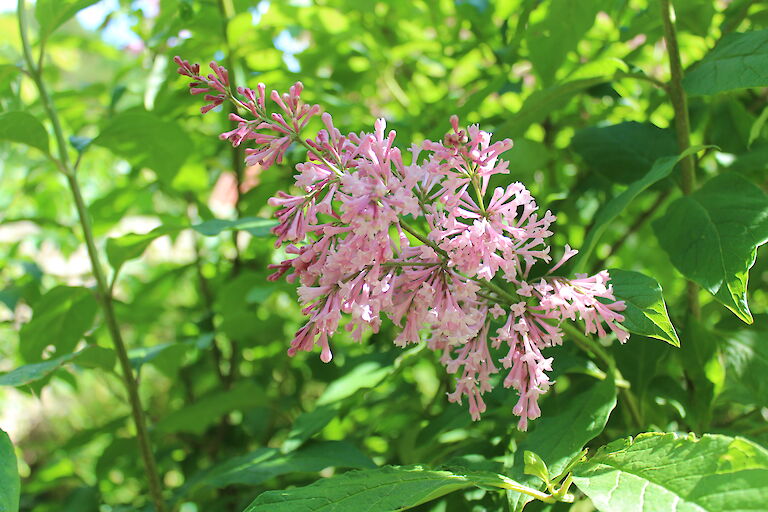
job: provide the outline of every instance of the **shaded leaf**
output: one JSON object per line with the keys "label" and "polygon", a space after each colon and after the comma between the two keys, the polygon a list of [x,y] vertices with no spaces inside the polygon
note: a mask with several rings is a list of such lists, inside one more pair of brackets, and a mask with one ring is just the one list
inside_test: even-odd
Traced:
{"label": "shaded leaf", "polygon": [[693,435],[683,436],[672,433],[643,433],[634,438],[618,440],[603,447],[590,459],[575,466],[573,470],[575,484],[587,495],[601,512],[625,512],[629,510],[667,510],[707,512],[729,512],[755,510],[768,501],[768,451],[746,439],[708,434],[697,440]]}
{"label": "shaded leaf", "polygon": [[665,215],[652,224],[661,246],[667,253],[674,266],[686,277],[696,282],[748,324],[752,322],[746,296],[748,273],[755,261],[757,247],[768,241],[768,198],[762,190],[744,178],[734,173],[725,173],[710,180],[692,195],[680,198],[670,205]]}
{"label": "shaded leaf", "polygon": [[14,369],[0,376],[0,386],[12,386],[16,387],[23,386],[42,379],[51,374],[67,363],[74,362],[86,367],[99,368],[110,370],[114,367],[116,356],[113,350],[96,346],[90,346],[78,352],[37,363],[25,365]]}
{"label": "shaded leaf", "polygon": [[276,226],[279,222],[274,219],[268,219],[253,217],[247,217],[235,220],[213,219],[209,220],[197,225],[192,226],[192,229],[205,236],[215,236],[225,231],[234,230],[238,230],[245,231],[256,237],[261,237],[268,236],[272,227]]}
{"label": "shaded leaf", "polygon": [[745,329],[743,325],[733,327],[728,320],[717,325],[716,334],[721,341],[723,350],[726,369],[726,382],[722,398],[729,401],[736,401],[747,405],[756,404],[768,407],[768,356],[768,315],[763,314],[755,316],[755,325]]}

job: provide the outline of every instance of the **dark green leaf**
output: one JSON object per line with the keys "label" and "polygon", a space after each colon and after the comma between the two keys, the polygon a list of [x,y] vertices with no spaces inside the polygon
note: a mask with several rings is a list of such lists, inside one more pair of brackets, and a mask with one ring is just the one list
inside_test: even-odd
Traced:
{"label": "dark green leaf", "polygon": [[210,487],[224,487],[235,484],[258,485],[272,478],[285,474],[301,472],[317,472],[329,467],[339,467],[361,469],[375,468],[377,466],[353,445],[345,441],[324,441],[287,454],[281,454],[277,449],[261,448],[243,456],[233,458],[209,470],[199,483]]}
{"label": "dark green leaf", "polygon": [[314,410],[304,413],[297,417],[293,423],[287,439],[282,446],[282,452],[287,453],[296,449],[300,446],[313,435],[321,430],[332,420],[339,414],[340,406],[339,402],[334,402],[329,404],[317,406]]}
{"label": "dark green leaf", "polygon": [[40,39],[45,39],[64,23],[75,15],[79,11],[91,5],[95,4],[98,0],[37,0],[35,4],[35,15],[40,27]]}
{"label": "dark green leaf", "polygon": [[687,93],[691,95],[708,95],[731,90],[753,87],[760,87],[768,85],[768,29],[741,33],[730,33],[725,35],[720,43],[711,51],[686,74],[683,84]]}
{"label": "dark green leaf", "polygon": [[0,430],[0,511],[7,512],[17,512],[19,509],[20,487],[20,480],[14,448],[8,436],[4,431]]}
{"label": "dark green leaf", "polygon": [[747,405],[758,404],[764,407],[768,407],[768,344],[768,315],[755,315],[755,325],[749,328],[744,328],[743,324],[734,328],[726,321],[718,325],[716,335],[722,342],[726,372],[726,383],[722,398],[728,401],[736,401]]}
{"label": "dark green leaf", "polygon": [[6,140],[24,144],[38,149],[47,154],[49,150],[49,145],[48,134],[41,122],[27,112],[7,112],[0,115],[0,140]]}
{"label": "dark green leaf", "polygon": [[609,273],[616,298],[625,302],[626,310],[622,312],[625,318],[622,324],[629,332],[662,340],[679,348],[680,342],[676,332],[669,318],[663,296],[661,287],[656,280],[638,272],[610,268]]}
{"label": "dark green leaf", "polygon": [[734,173],[725,173],[710,180],[700,189],[693,194],[679,199],[670,205],[665,215],[653,223],[654,230],[662,247],[667,253],[674,266],[686,277],[696,282],[748,324],[752,322],[746,296],[748,273],[755,261],[757,248],[768,240],[768,198],[764,192],[744,178]]}
{"label": "dark green leaf", "polygon": [[[535,427],[525,440],[520,443],[515,453],[515,459],[509,474],[522,484],[534,487],[542,485],[536,477],[524,475],[525,462],[523,453],[527,450],[534,451],[544,462],[552,475],[559,475],[569,462],[581,451],[585,444],[603,431],[610,415],[616,404],[616,386],[611,378],[597,383],[586,391],[573,397],[566,407],[557,412],[544,410],[541,418],[533,423]],[[507,494],[511,510],[520,511],[532,498],[525,494],[509,490]]]}
{"label": "dark green leaf", "polygon": [[662,129],[650,123],[640,123],[632,121],[609,126],[585,128],[576,133],[571,142],[571,146],[582,158],[589,168],[618,183],[632,183],[632,187],[638,187],[638,193],[657,181],[666,177],[677,162],[672,156],[670,161],[661,159],[679,152],[674,133],[668,129]]}
{"label": "dark green leaf", "polygon": [[110,120],[92,144],[103,146],[136,166],[151,168],[156,172],[160,180],[170,183],[189,154],[192,143],[187,134],[175,123],[161,119],[154,114],[147,112],[129,112],[119,114]]}
{"label": "dark green leaf", "polygon": [[574,483],[587,495],[601,512],[625,512],[629,510],[685,510],[707,512],[729,512],[759,510],[768,500],[768,451],[746,439],[706,434],[701,439],[670,433],[645,433],[633,438],[616,441],[602,448],[589,460],[574,466]]}
{"label": "dark green leaf", "polygon": [[57,356],[70,353],[77,343],[92,326],[97,309],[97,302],[92,292],[86,288],[59,286],[49,291],[38,301],[34,305],[34,313],[31,321],[23,326],[20,332],[20,352],[27,362],[41,361],[44,349],[49,346],[55,347]]}
{"label": "dark green leaf", "polygon": [[354,471],[318,481],[310,486],[279,491],[271,491],[261,494],[244,512],[358,512],[362,510],[379,511],[396,511],[405,510],[430,501],[455,491],[476,486],[493,486],[502,487],[508,485],[509,479],[492,473],[469,473],[431,470],[416,466],[409,467],[388,467],[371,470]]}

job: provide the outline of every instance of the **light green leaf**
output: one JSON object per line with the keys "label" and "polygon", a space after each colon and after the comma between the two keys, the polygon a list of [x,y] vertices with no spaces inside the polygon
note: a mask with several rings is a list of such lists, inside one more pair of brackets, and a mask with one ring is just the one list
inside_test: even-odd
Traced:
{"label": "light green leaf", "polygon": [[570,0],[554,0],[549,3],[546,17],[526,30],[531,62],[534,68],[541,78],[544,85],[549,86],[554,80],[557,71],[563,63],[568,53],[574,50],[581,39],[594,23],[596,15],[600,9],[600,3],[592,1],[584,2],[574,2]]}
{"label": "light green leaf", "polygon": [[150,168],[156,172],[160,180],[170,184],[191,150],[192,143],[190,138],[176,123],[164,120],[149,112],[128,112],[115,115],[91,144],[103,146],[136,166]]}
{"label": "light green leaf", "polygon": [[77,343],[92,326],[97,310],[97,303],[93,293],[86,288],[60,286],[50,290],[38,301],[34,305],[32,320],[23,326],[20,332],[20,352],[25,361],[30,362],[40,361],[45,348],[51,345],[55,347],[57,356],[70,353],[75,347]]}
{"label": "light green leaf", "polygon": [[0,114],[0,139],[23,144],[36,148],[47,154],[49,151],[49,143],[48,134],[41,122],[29,113],[20,111]]}
{"label": "light green leaf", "polygon": [[95,346],[90,346],[78,352],[69,354],[41,362],[25,365],[14,369],[0,376],[0,386],[12,386],[16,387],[23,386],[42,379],[54,372],[67,363],[74,362],[87,367],[96,367],[111,370],[116,359],[114,351],[106,348]]}
{"label": "light green leaf", "polygon": [[269,219],[254,217],[248,217],[235,220],[213,219],[209,220],[197,225],[192,226],[192,229],[205,236],[216,236],[224,231],[235,230],[245,231],[256,237],[261,237],[268,236],[272,227],[276,226],[279,222],[274,219]]}
{"label": "light green leaf", "polygon": [[54,32],[58,28],[81,10],[91,5],[95,4],[98,0],[37,0],[35,6],[35,15],[40,27],[40,39],[44,40]]}
{"label": "light green leaf", "polygon": [[[585,444],[603,431],[610,415],[616,404],[616,387],[612,378],[598,382],[588,390],[573,397],[568,401],[566,406],[557,411],[548,412],[545,408],[541,418],[533,422],[533,430],[517,448],[514,461],[509,475],[524,485],[537,488],[543,485],[539,479],[524,473],[525,463],[524,454],[526,450],[535,452],[547,466],[550,475],[559,475],[573,458],[581,451]],[[511,510],[520,511],[532,498],[525,494],[510,490],[507,495]]]}
{"label": "light green leaf", "polygon": [[288,454],[281,454],[279,450],[271,448],[260,448],[246,455],[229,459],[225,462],[210,469],[196,484],[213,487],[224,487],[235,484],[258,485],[272,478],[285,474],[305,472],[317,472],[329,467],[339,467],[361,469],[377,468],[375,464],[352,444],[345,441],[324,441]]}
{"label": "light green leaf", "polygon": [[476,486],[488,486],[503,487],[508,485],[510,480],[494,473],[472,472],[435,471],[418,466],[404,466],[354,471],[324,479],[305,487],[262,493],[244,512],[358,512],[362,510],[377,511],[399,511],[409,509],[455,491]]}
{"label": "light green leaf", "polygon": [[661,287],[655,279],[638,272],[615,269],[610,269],[609,274],[614,293],[617,299],[625,302],[626,308],[622,313],[626,319],[621,323],[629,332],[662,340],[676,347],[680,347],[680,342],[676,332],[669,318],[663,296]]}
{"label": "light green leaf", "polygon": [[709,95],[731,90],[753,87],[760,87],[768,85],[768,29],[740,33],[732,33],[726,34],[718,45],[712,50],[687,73],[683,81],[684,88],[689,95]]}
{"label": "light green leaf", "polygon": [[650,123],[640,123],[632,121],[608,126],[590,127],[578,131],[571,141],[571,146],[582,158],[589,168],[618,183],[630,183],[635,186],[658,175],[659,177],[641,187],[640,191],[669,174],[677,159],[662,161],[663,157],[668,157],[679,152],[674,133],[667,129],[662,129]]}
{"label": "light green leaf", "polygon": [[132,259],[139,258],[154,240],[162,236],[178,233],[183,227],[178,226],[160,226],[145,234],[138,234],[132,233],[116,238],[108,238],[106,244],[107,259],[114,270],[121,268],[123,264]]}
{"label": "light green leaf", "polygon": [[542,121],[553,111],[564,107],[572,97],[586,89],[599,84],[610,81],[611,77],[593,77],[563,83],[543,90],[537,91],[527,97],[522,107],[505,123],[495,131],[501,136],[514,138],[523,136],[525,132],[532,124]]}
{"label": "light green leaf", "polygon": [[665,215],[652,224],[661,246],[667,253],[674,266],[686,277],[697,283],[747,323],[753,322],[746,297],[748,273],[755,261],[757,248],[768,240],[768,198],[763,191],[743,177],[734,173],[724,173],[710,180],[694,194],[679,199],[670,205]]}
{"label": "light green leaf", "polygon": [[0,512],[16,512],[19,510],[20,488],[20,480],[14,448],[8,436],[4,431],[0,430]]}
{"label": "light green leaf", "polygon": [[574,482],[592,501],[601,512],[656,511],[701,512],[742,512],[759,510],[768,500],[768,451],[746,439],[707,434],[697,440],[693,435],[683,436],[672,433],[643,433],[634,438],[619,440],[603,447],[590,459],[575,466],[573,470]]}
{"label": "light green leaf", "polygon": [[392,366],[384,365],[380,362],[371,360],[363,362],[346,373],[345,375],[331,383],[317,401],[317,406],[328,404],[348,397],[353,395],[362,389],[374,387],[383,381],[393,370]]}

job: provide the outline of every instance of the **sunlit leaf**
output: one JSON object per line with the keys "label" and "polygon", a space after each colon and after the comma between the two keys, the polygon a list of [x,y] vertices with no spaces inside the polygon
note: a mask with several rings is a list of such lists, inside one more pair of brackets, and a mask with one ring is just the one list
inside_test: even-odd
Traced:
{"label": "sunlit leaf", "polygon": [[667,510],[711,512],[731,512],[753,510],[768,501],[768,451],[746,439],[707,434],[700,438],[669,433],[643,433],[634,438],[619,440],[605,446],[587,461],[574,467],[574,482],[591,500],[601,512],[625,512],[629,510]]}
{"label": "sunlit leaf", "polygon": [[26,112],[7,112],[0,114],[0,139],[23,144],[36,148],[47,154],[49,150],[49,141],[48,134],[41,122],[37,118]]}
{"label": "sunlit leaf", "polygon": [[15,512],[19,510],[20,485],[20,480],[14,448],[8,436],[4,431],[0,430],[0,510],[10,512]]}

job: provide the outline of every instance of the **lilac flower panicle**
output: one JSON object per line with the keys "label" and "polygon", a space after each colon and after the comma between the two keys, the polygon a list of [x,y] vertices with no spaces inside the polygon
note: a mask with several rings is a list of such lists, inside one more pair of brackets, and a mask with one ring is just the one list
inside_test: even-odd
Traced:
{"label": "lilac flower panicle", "polygon": [[[342,325],[358,342],[366,331],[378,332],[385,317],[401,328],[393,343],[401,347],[422,342],[440,354],[440,361],[456,379],[455,390],[447,395],[450,402],[467,402],[472,419],[479,420],[486,407],[482,396],[492,389],[497,372],[504,387],[514,388],[520,397],[512,412],[519,417],[518,428],[523,430],[541,414],[537,399],[551,387],[552,357],[546,357],[546,348],[563,343],[562,322],[583,320],[586,334],[614,335],[623,343],[629,336],[621,325],[625,304],[615,298],[607,271],[568,279],[552,273],[577,252],[566,245],[563,256],[553,263],[549,241],[555,215],[541,210],[527,188],[519,182],[489,190],[491,176],[510,173],[509,163],[500,156],[514,145],[510,139],[493,142],[491,134],[474,125],[462,128],[456,115],[450,118],[450,130],[441,141],[410,146],[412,164],[406,165],[383,118],[376,121],[372,133],[341,133],[328,112],[321,115],[323,128],[311,139],[301,135],[310,119],[320,113],[320,107],[302,102],[300,81],[283,94],[272,91],[269,97],[277,112],[268,113],[266,87],[259,83],[255,91],[241,87],[231,92],[227,70],[212,62],[213,73],[203,77],[199,67],[176,57],[179,73],[191,78],[190,93],[205,94],[203,114],[229,99],[241,113],[229,115],[238,126],[220,136],[236,146],[247,142],[246,163],[266,168],[280,163],[290,144],[303,145],[308,158],[296,166],[295,184],[299,194],[279,192],[268,203],[277,208],[276,247],[284,246],[289,259],[271,266],[273,280],[283,277],[296,285],[307,321],[297,332],[288,350],[290,356],[319,347],[323,362],[332,361],[331,338]],[[550,265],[549,273],[535,279],[530,276],[534,264]]]}

